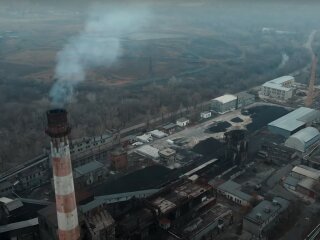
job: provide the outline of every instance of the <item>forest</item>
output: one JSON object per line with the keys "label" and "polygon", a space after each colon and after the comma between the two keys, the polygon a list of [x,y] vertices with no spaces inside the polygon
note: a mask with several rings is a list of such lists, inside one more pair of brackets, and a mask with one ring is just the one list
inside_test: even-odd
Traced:
{"label": "forest", "polygon": [[[139,31],[122,37],[122,56],[110,67],[101,66],[90,68],[86,75],[86,80],[77,85],[71,101],[66,107],[69,112],[73,130],[72,138],[99,135],[110,129],[120,129],[184,108],[190,108],[225,93],[234,93],[249,89],[279,76],[286,75],[303,68],[310,63],[310,57],[304,45],[316,23],[312,15],[318,12],[311,10],[311,14],[302,21],[291,23],[301,16],[298,5],[283,14],[284,6],[264,5],[231,6],[223,7],[204,0],[202,5],[190,5],[178,3],[173,6],[163,3],[152,8],[153,24]],[[45,111],[52,107],[49,92],[55,80],[54,73],[57,53],[71,37],[77,34],[83,27],[86,14],[84,9],[65,9],[55,6],[34,8],[31,12],[24,12],[25,7],[13,10],[7,6],[0,11],[0,75],[0,169],[5,170],[40,154],[48,145],[48,137],[44,135],[45,123]],[[298,77],[297,81],[306,82],[307,76]],[[319,36],[315,42],[315,47],[319,48]],[[253,9],[246,12],[248,6]],[[287,56],[283,64],[283,55]]]}

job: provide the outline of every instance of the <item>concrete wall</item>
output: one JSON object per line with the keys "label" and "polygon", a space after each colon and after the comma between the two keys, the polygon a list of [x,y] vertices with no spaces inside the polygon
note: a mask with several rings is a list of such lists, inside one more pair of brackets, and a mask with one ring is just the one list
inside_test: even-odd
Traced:
{"label": "concrete wall", "polygon": [[276,100],[287,100],[291,98],[293,94],[293,89],[291,89],[288,91],[280,90],[276,88],[265,87],[263,86],[262,85],[261,92],[264,96],[267,96],[275,99]]}
{"label": "concrete wall", "polygon": [[250,94],[246,95],[239,95],[237,101],[237,108],[241,108],[249,105],[254,103],[255,101],[255,96]]}
{"label": "concrete wall", "polygon": [[224,191],[222,191],[218,189],[218,193],[227,198],[228,199],[229,199],[238,204],[244,206],[248,206],[250,203],[249,202],[234,195]]}
{"label": "concrete wall", "polygon": [[226,103],[223,103],[219,101],[213,99],[211,102],[211,107],[214,111],[219,113],[223,113],[234,110],[236,109],[236,105],[237,101],[236,99]]}
{"label": "concrete wall", "polygon": [[287,138],[291,136],[292,133],[291,132],[281,128],[279,128],[275,126],[268,125],[268,130],[274,134],[281,135]]}
{"label": "concrete wall", "polygon": [[256,236],[260,236],[260,230],[261,232],[260,226],[252,222],[245,218],[243,220],[243,229],[251,233]]}

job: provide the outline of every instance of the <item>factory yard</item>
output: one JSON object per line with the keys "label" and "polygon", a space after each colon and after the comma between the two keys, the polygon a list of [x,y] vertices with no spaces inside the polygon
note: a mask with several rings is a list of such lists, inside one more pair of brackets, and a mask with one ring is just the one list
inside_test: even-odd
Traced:
{"label": "factory yard", "polygon": [[[47,240],[65,239],[98,240],[213,240],[308,240],[320,238],[307,238],[308,234],[320,232],[320,118],[318,90],[314,85],[316,61],[314,57],[319,44],[312,44],[318,35],[317,31],[279,30],[263,27],[249,20],[244,29],[233,22],[238,20],[237,11],[230,11],[231,4],[224,12],[214,6],[208,13],[209,21],[203,21],[202,12],[212,5],[207,1],[200,7],[179,5],[179,10],[160,1],[155,10],[157,26],[151,26],[153,21],[141,11],[136,13],[149,25],[141,26],[134,19],[123,29],[103,23],[103,29],[98,27],[100,21],[110,20],[98,15],[90,18],[81,32],[85,11],[63,10],[54,17],[48,17],[42,12],[33,23],[24,22],[29,13],[19,14],[19,11],[0,24],[10,30],[1,30],[0,43],[3,68],[0,72],[5,116],[0,119],[6,126],[0,130],[5,150],[0,149],[0,170],[12,168],[0,174],[0,239]],[[312,70],[313,81],[309,88],[304,84],[308,70],[309,53],[313,58]],[[42,154],[27,161],[23,160],[43,148],[47,147]],[[112,51],[110,63],[95,59],[97,54],[108,58]],[[63,94],[71,96],[62,96],[62,108],[47,110],[52,105],[56,106]],[[79,64],[67,78],[63,70]],[[64,84],[76,76],[84,81]],[[26,91],[16,95],[16,84]],[[41,128],[45,128],[46,138],[40,137]],[[51,91],[48,96],[43,96],[43,91]],[[54,68],[56,52],[58,53],[57,64]],[[4,158],[13,160],[2,164]],[[120,14],[121,21],[129,21]],[[200,8],[199,16],[192,17]],[[44,127],[44,110],[47,122]],[[17,159],[24,163],[17,166]],[[210,18],[217,15],[219,21]],[[77,45],[78,41],[86,43]]]}
{"label": "factory yard", "polygon": [[[235,111],[231,112],[216,117],[198,125],[189,126],[181,131],[173,134],[167,137],[160,139],[156,140],[151,144],[155,147],[161,149],[171,146],[167,141],[168,139],[172,140],[181,139],[185,139],[186,145],[190,148],[192,148],[201,141],[202,141],[210,137],[212,137],[218,140],[222,140],[224,136],[224,131],[216,133],[210,133],[208,130],[211,126],[220,122],[227,122],[232,125],[226,130],[234,128],[238,128],[240,129],[245,127],[252,122],[250,116],[242,115],[240,110]],[[233,119],[237,117],[242,118],[243,122],[236,123],[231,121]]]}

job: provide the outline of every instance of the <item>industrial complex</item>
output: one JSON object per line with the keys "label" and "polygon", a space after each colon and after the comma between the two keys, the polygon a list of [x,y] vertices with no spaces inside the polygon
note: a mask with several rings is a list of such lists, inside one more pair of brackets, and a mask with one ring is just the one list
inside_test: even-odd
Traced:
{"label": "industrial complex", "polygon": [[[51,139],[50,147],[41,155],[0,175],[0,239],[45,239],[49,240],[88,239],[223,239],[271,239],[278,234],[283,234],[292,227],[288,222],[293,217],[296,202],[316,204],[320,195],[320,135],[319,131],[320,111],[309,107],[293,108],[287,104],[283,105],[275,104],[272,98],[280,99],[284,102],[293,96],[295,82],[293,77],[286,76],[264,83],[258,92],[251,91],[224,95],[211,100],[206,107],[197,113],[198,120],[186,115],[177,117],[176,121],[164,123],[142,124],[118,131],[109,131],[99,136],[70,139],[71,130],[66,109],[55,109],[47,111],[47,124],[46,133]],[[263,93],[264,97],[258,98]]]}

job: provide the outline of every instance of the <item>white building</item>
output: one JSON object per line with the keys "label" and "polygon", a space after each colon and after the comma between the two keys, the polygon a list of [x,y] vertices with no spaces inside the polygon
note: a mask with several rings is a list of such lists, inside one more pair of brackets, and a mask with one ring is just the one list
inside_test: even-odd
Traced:
{"label": "white building", "polygon": [[169,135],[161,131],[156,129],[156,130],[151,131],[150,133],[152,137],[159,138],[157,139],[163,138],[168,136]]}
{"label": "white building", "polygon": [[268,124],[268,128],[272,133],[281,135],[287,138],[296,133],[307,126],[311,125],[313,121],[319,121],[320,117],[320,111],[308,108],[302,107],[299,108],[276,120]]}
{"label": "white building", "polygon": [[318,144],[320,137],[319,131],[315,128],[313,127],[308,127],[303,129],[292,135],[286,140],[285,145],[286,146],[296,150],[300,152],[306,152],[308,149],[316,144]]}
{"label": "white building", "polygon": [[148,143],[152,141],[153,141],[153,136],[152,138],[151,134],[144,134],[139,136],[138,137],[137,135],[136,140],[143,143]]}
{"label": "white building", "polygon": [[203,119],[207,119],[211,117],[212,115],[213,114],[209,111],[204,111],[206,112],[201,112],[200,117]]}
{"label": "white building", "polygon": [[295,82],[295,81],[294,77],[290,76],[284,76],[267,82],[262,85],[260,93],[260,97],[265,97],[272,98],[275,100],[287,100],[291,98],[293,94],[293,86]]}
{"label": "white building", "polygon": [[190,120],[185,118],[181,118],[177,120],[176,123],[178,126],[183,127],[187,126],[190,122]]}
{"label": "white building", "polygon": [[143,156],[150,158],[154,160],[157,160],[159,157],[159,149],[153,147],[149,145],[145,145],[135,150],[135,152]]}
{"label": "white building", "polygon": [[216,112],[221,113],[225,113],[236,109],[237,101],[237,97],[233,95],[229,94],[228,94],[221,96],[211,100],[211,108]]}

